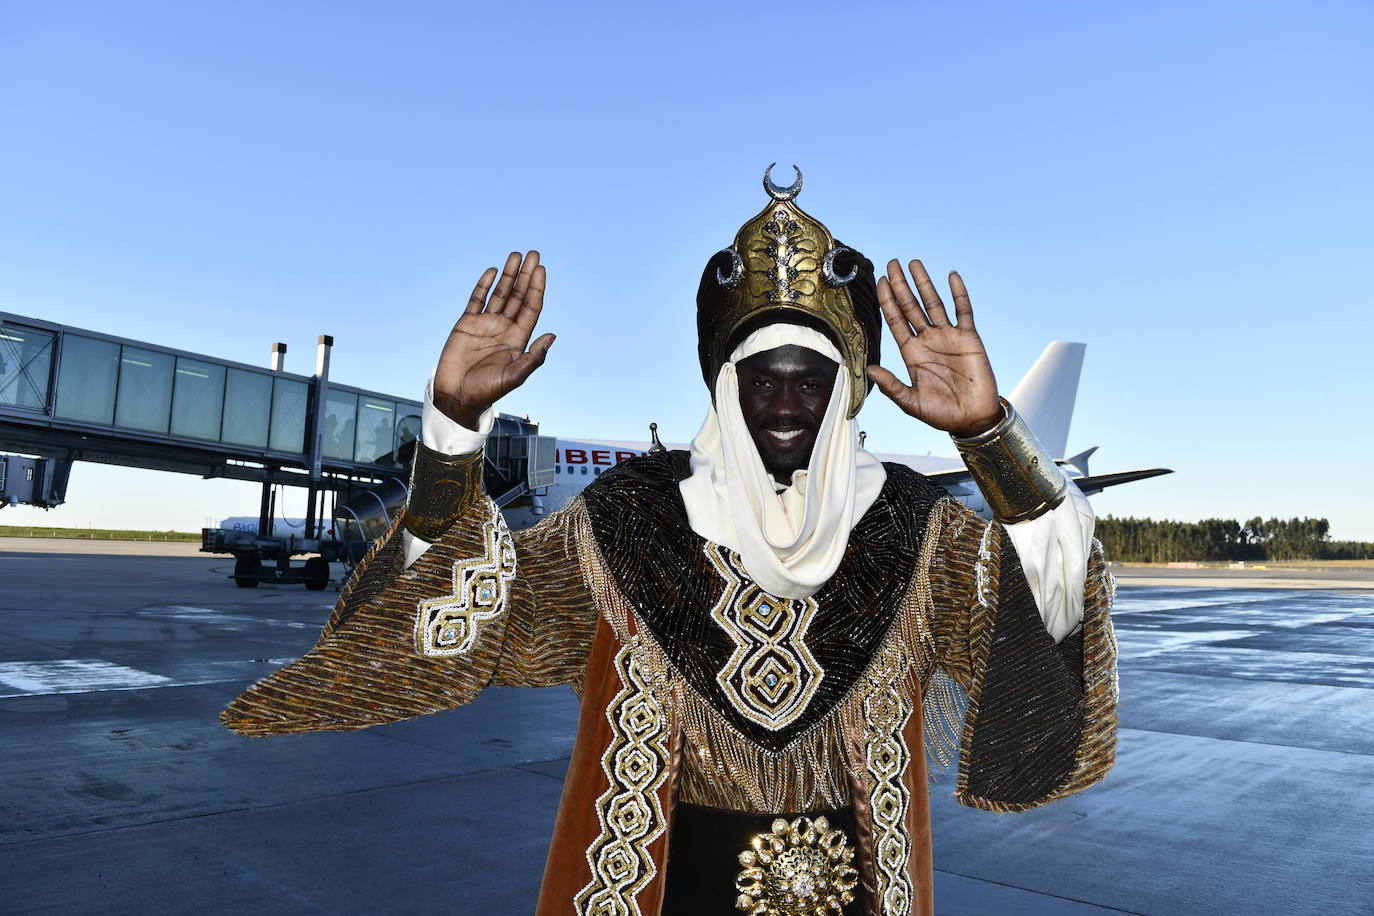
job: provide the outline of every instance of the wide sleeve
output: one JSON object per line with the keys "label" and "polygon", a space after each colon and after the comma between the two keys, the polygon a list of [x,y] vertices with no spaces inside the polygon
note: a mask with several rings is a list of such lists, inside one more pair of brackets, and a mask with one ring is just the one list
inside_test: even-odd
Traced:
{"label": "wide sleeve", "polygon": [[964,805],[995,811],[1025,810],[1071,794],[1101,780],[1113,765],[1116,740],[1116,646],[1110,619],[1114,584],[1104,565],[1100,544],[1093,542],[1082,587],[1083,608],[1082,629],[1057,644],[1045,627],[1015,548],[1001,523],[983,521],[951,499],[933,536],[938,539],[931,566],[931,627],[938,667],[964,689],[968,700],[960,741],[957,799]]}
{"label": "wide sleeve", "polygon": [[598,614],[582,578],[579,548],[590,536],[585,507],[580,497],[533,528],[512,534],[494,503],[479,490],[461,500],[463,507],[419,559],[406,568],[400,515],[359,565],[343,590],[317,644],[305,656],[251,686],[221,713],[223,724],[239,734],[259,736],[316,730],[349,730],[424,715],[468,703],[488,684],[543,686],[568,683],[579,689]]}

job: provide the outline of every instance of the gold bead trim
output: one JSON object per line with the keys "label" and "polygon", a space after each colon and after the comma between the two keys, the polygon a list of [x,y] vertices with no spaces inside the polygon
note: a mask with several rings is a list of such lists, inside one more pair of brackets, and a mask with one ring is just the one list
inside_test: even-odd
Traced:
{"label": "gold bead trim", "polygon": [[874,854],[881,912],[890,916],[906,916],[912,912],[914,892],[909,873],[912,840],[905,824],[911,799],[904,777],[910,761],[910,751],[903,737],[903,730],[913,711],[913,704],[903,684],[903,664],[899,648],[889,647],[883,650],[870,673],[873,681],[863,703],[863,715],[867,733],[865,761],[871,788],[869,801],[873,826]]}
{"label": "gold bead trim", "polygon": [[806,633],[820,606],[814,598],[790,599],[770,595],[749,579],[737,554],[727,548],[707,542],[703,552],[727,586],[711,611],[711,617],[735,643],[735,649],[715,678],[733,708],[745,718],[773,731],[793,723],[806,709],[826,673],[805,644]]}
{"label": "gold bead trim", "polygon": [[481,556],[458,560],[453,565],[453,591],[449,595],[419,601],[415,627],[416,648],[423,655],[432,657],[462,655],[470,652],[486,623],[500,616],[506,607],[510,583],[516,575],[516,554],[513,540],[499,509],[489,501],[489,517],[482,527],[482,539],[485,549]]}
{"label": "gold bead trim", "polygon": [[600,760],[609,785],[596,801],[596,814],[602,830],[585,853],[593,878],[576,896],[573,902],[577,916],[641,916],[638,895],[649,885],[658,870],[647,847],[666,830],[667,821],[658,793],[668,775],[668,719],[636,657],[638,647],[634,639],[616,654],[615,665],[623,686],[605,710],[611,728],[612,740]]}

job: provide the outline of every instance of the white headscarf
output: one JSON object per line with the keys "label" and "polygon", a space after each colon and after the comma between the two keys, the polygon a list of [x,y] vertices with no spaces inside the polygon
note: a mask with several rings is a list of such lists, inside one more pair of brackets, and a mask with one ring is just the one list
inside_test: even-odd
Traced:
{"label": "white headscarf", "polygon": [[[887,476],[879,460],[858,446],[858,422],[844,417],[850,398],[850,378],[843,359],[832,343],[817,330],[781,322],[760,328],[746,337],[720,369],[715,384],[715,403],[691,445],[691,475],[679,484],[692,530],[702,537],[738,552],[749,575],[766,591],[778,597],[799,598],[813,595],[834,574],[842,559],[853,526],[878,497]],[[794,472],[791,485],[780,489],[765,468],[742,416],[735,364],[747,357],[786,345],[797,345],[817,352],[838,364],[836,381],[806,469]]]}

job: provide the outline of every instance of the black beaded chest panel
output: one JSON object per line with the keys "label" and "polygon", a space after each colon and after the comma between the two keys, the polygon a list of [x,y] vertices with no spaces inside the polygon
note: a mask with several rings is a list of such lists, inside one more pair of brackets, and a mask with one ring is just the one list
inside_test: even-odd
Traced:
{"label": "black beaded chest panel", "polygon": [[834,708],[859,678],[896,617],[916,563],[930,510],[946,493],[903,465],[886,464],[887,479],[879,497],[853,529],[841,566],[820,591],[806,600],[770,596],[749,578],[736,553],[705,540],[691,530],[677,484],[690,473],[688,453],[675,451],[626,461],[583,491],[598,546],[615,583],[685,681],[732,725],[765,750],[777,752]]}

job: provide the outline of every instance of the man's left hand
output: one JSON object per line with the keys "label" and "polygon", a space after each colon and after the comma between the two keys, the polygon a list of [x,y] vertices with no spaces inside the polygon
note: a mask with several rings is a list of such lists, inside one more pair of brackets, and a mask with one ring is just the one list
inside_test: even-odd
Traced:
{"label": "man's left hand", "polygon": [[949,278],[957,325],[951,323],[936,289],[919,259],[908,265],[920,300],[914,295],[896,258],[887,265],[887,276],[878,280],[876,295],[911,379],[910,386],[882,366],[869,365],[866,372],[880,390],[909,415],[960,438],[978,435],[994,427],[1004,416],[999,400],[995,378],[982,342],[976,330],[968,292],[960,276],[951,270]]}

